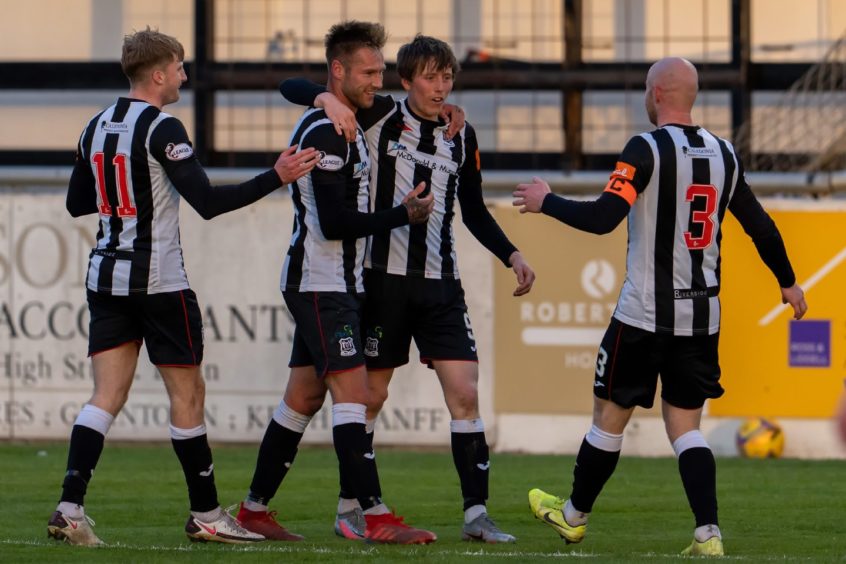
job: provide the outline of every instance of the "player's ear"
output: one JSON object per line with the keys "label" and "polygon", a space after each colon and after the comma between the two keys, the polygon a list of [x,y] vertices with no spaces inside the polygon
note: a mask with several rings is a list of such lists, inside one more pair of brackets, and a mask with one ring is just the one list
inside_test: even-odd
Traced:
{"label": "player's ear", "polygon": [[333,59],[330,65],[330,71],[334,79],[339,80],[343,80],[345,73],[345,68],[342,62],[338,59]]}
{"label": "player's ear", "polygon": [[155,68],[151,70],[151,78],[154,84],[160,85],[163,84],[165,77],[165,72],[161,69]]}
{"label": "player's ear", "polygon": [[401,78],[401,84],[405,91],[410,91],[412,86],[411,82],[404,78]]}

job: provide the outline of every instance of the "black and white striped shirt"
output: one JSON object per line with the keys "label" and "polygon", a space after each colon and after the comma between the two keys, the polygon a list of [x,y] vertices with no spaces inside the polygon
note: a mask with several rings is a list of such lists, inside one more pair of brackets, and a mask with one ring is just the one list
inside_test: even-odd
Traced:
{"label": "black and white striped shirt", "polygon": [[653,131],[636,136],[629,140],[601,197],[593,202],[577,202],[549,193],[543,200],[541,211],[573,227],[598,234],[610,233],[624,218],[628,217],[627,273],[614,315],[621,322],[652,332],[686,336],[715,334],[720,328],[720,250],[722,238],[722,224],[726,210],[731,211],[754,242],[759,254],[784,289],[795,284],[795,277],[778,229],[753,194],[746,181],[741,161],[729,142],[698,126],[667,124]]}
{"label": "black and white striped shirt", "polygon": [[719,331],[721,314],[719,296],[722,225],[727,209],[732,211],[758,244],[768,238],[777,238],[783,257],[777,270],[780,280],[788,281],[793,275],[776,227],[752,194],[745,180],[740,160],[729,142],[700,127],[669,124],[631,139],[622,154],[606,190],[630,199],[628,234],[627,273],[614,315],[619,321],[650,331],[684,336],[713,334]]}
{"label": "black and white striped shirt", "polygon": [[93,118],[82,134],[79,146],[80,159],[89,165],[94,178],[100,223],[96,244],[90,259],[86,285],[90,290],[115,295],[127,295],[131,292],[160,293],[185,289],[189,287],[179,240],[178,215],[179,195],[168,178],[160,160],[190,158],[193,154],[186,133],[179,121],[146,102],[120,98],[115,104]]}
{"label": "black and white striped shirt", "polygon": [[[348,221],[338,215],[341,210],[366,215],[370,208],[370,159],[362,130],[358,131],[355,142],[348,143],[335,132],[333,125],[322,110],[312,108],[306,111],[294,128],[290,143],[299,145],[298,151],[313,146],[321,153],[318,165],[308,174],[289,186],[294,208],[294,226],[290,245],[283,266],[280,284],[282,291],[363,292],[362,268],[366,247],[365,235],[346,231]],[[408,221],[404,209],[400,207],[405,223]]]}
{"label": "black and white striped shirt", "polygon": [[398,275],[436,279],[459,279],[453,228],[456,201],[460,205],[463,220],[473,234],[507,266],[510,255],[516,250],[493,219],[483,202],[480,158],[475,133],[469,123],[449,141],[444,137],[448,124],[424,119],[418,116],[409,108],[407,99],[396,101],[388,97],[377,97],[377,102],[370,111],[360,111],[358,119],[364,129],[374,164],[372,179],[375,188],[374,209],[379,211],[396,205],[422,181],[434,192],[434,210],[426,223],[408,226],[372,235],[365,263],[367,268]]}
{"label": "black and white striped shirt", "polygon": [[250,204],[279,187],[281,183],[276,171],[270,170],[240,185],[212,186],[196,157],[186,131],[179,120],[143,100],[119,98],[116,103],[93,117],[82,133],[78,144],[76,161],[68,187],[67,208],[74,217],[97,212],[100,220],[96,246],[91,253],[86,283],[88,290],[119,296],[135,293],[153,294],[187,289],[189,285],[185,271],[179,232],[179,203],[182,196],[206,219]]}

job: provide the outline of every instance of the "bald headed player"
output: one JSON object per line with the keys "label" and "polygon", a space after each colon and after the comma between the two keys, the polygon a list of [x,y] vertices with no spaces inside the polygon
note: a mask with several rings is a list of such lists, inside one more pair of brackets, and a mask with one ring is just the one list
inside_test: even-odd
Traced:
{"label": "bald headed player", "polygon": [[694,124],[691,114],[698,90],[697,70],[688,60],[674,57],[660,60],[649,69],[646,82],[645,104],[650,120],[658,128],[630,138],[600,198],[590,202],[575,202],[551,194],[548,184],[539,178],[517,187],[513,202],[522,212],[543,213],[583,231],[602,234],[611,232],[628,216],[627,274],[613,317],[599,349],[595,371],[593,425],[583,440],[576,461],[572,493],[567,501],[534,488],[528,495],[533,514],[550,525],[568,542],[580,542],[584,536],[589,512],[617,463],[626,426],[636,406],[652,407],[659,374],[662,382],[662,412],[667,434],[678,460],[681,479],[696,522],[693,543],[682,552],[686,555],[722,555],[724,551],[717,516],[715,459],[699,428],[704,401],[722,396],[718,358],[721,224],[727,209],[737,218],[779,283],[782,300],[792,306],[797,320],[808,310],[803,293],[796,280],[779,231],[746,184],[741,161],[729,142]]}

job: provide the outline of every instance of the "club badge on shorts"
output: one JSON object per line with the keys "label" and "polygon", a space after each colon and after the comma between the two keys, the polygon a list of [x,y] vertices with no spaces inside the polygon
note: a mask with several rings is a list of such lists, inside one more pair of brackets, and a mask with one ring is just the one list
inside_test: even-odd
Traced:
{"label": "club badge on shorts", "polygon": [[340,355],[343,357],[355,356],[356,352],[354,341],[352,337],[347,337],[339,339]]}
{"label": "club badge on shorts", "polygon": [[379,352],[378,348],[379,346],[379,338],[368,337],[366,338],[365,349],[364,354],[369,357],[379,357]]}

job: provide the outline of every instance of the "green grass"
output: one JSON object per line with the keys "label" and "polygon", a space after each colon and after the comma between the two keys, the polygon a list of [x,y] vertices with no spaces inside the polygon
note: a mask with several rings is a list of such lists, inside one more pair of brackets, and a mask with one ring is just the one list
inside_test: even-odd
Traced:
{"label": "green grass", "polygon": [[[265,544],[246,547],[190,544],[181,530],[187,517],[187,498],[181,471],[169,445],[119,446],[107,444],[87,499],[86,509],[97,522],[96,531],[110,546],[94,550],[63,545],[46,539],[46,522],[58,499],[67,446],[54,444],[0,445],[0,562],[279,562],[323,562],[424,560],[435,562],[522,562],[585,558],[592,562],[674,561],[692,537],[693,522],[673,459],[623,458],[594,508],[586,540],[579,545],[565,545],[551,529],[531,517],[525,493],[534,486],[562,495],[569,493],[573,456],[493,455],[490,512],[501,527],[520,538],[516,545],[467,544],[460,540],[461,505],[457,478],[448,452],[414,452],[382,449],[377,453],[386,501],[413,523],[436,531],[440,540],[426,547],[371,546],[338,539],[332,531],[337,489],[337,463],[332,449],[303,448],[273,504],[283,524],[307,537],[306,542]],[[721,525],[728,557],[746,562],[775,561],[846,562],[846,462],[835,461],[763,460],[721,459],[717,461]],[[215,448],[215,467],[221,502],[225,505],[241,500],[251,479],[256,446],[219,446]]]}

